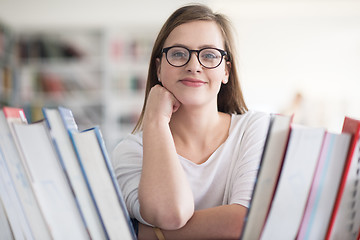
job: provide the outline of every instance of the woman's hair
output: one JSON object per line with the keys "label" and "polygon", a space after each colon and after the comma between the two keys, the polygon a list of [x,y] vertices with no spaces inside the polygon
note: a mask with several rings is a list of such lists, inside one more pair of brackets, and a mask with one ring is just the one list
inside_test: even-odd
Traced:
{"label": "woman's hair", "polygon": [[133,131],[135,132],[141,129],[148,96],[152,87],[159,83],[158,81],[157,72],[156,59],[161,57],[161,53],[164,43],[171,32],[178,26],[182,24],[194,21],[213,21],[218,24],[223,36],[225,46],[225,50],[227,53],[227,61],[230,62],[230,67],[228,83],[222,85],[218,94],[217,105],[218,103],[218,111],[231,114],[233,113],[242,114],[248,110],[243,98],[243,95],[240,86],[235,57],[236,55],[235,50],[235,46],[230,22],[224,15],[216,13],[206,6],[197,4],[195,5],[190,5],[182,7],[175,11],[167,20],[161,29],[155,41],[151,55],[145,92],[145,98],[142,111],[139,119]]}

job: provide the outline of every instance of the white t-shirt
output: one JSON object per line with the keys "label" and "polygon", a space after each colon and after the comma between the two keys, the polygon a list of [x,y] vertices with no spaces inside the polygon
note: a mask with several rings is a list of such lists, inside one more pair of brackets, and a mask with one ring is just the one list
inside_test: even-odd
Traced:
{"label": "white t-shirt", "polygon": [[[178,156],[192,189],[195,203],[195,210],[203,209],[228,204],[240,204],[248,208],[261,157],[270,120],[270,114],[249,111],[241,115],[231,115],[231,123],[227,140],[210,156],[208,160],[201,164],[196,164],[179,155]],[[113,153],[112,160],[114,170],[128,210],[131,217],[135,218],[139,221],[146,224],[140,214],[140,208],[138,198],[138,189],[141,173],[143,153],[142,136],[142,132],[129,135],[117,145]]]}

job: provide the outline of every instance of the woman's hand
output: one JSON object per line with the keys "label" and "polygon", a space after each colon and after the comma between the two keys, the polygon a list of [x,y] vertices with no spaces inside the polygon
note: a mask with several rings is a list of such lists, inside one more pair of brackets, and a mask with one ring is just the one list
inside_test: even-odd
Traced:
{"label": "woman's hand", "polygon": [[156,85],[150,90],[149,94],[146,107],[145,109],[144,122],[153,121],[158,121],[165,120],[169,124],[172,114],[177,111],[181,104],[170,91],[169,91],[164,87],[160,85]]}

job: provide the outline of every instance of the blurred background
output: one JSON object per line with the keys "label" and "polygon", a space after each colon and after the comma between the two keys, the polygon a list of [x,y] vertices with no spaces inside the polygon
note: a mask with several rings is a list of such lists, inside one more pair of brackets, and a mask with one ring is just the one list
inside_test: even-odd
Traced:
{"label": "blurred background", "polygon": [[228,16],[236,29],[241,80],[246,102],[250,109],[274,113],[295,114],[294,122],[323,128],[340,133],[344,116],[360,118],[360,0],[213,0],[201,1],[155,0],[151,1],[97,0],[90,1],[80,0],[0,0],[0,106],[6,105],[24,108],[31,121],[42,119],[41,107],[65,106],[72,110],[80,129],[100,125],[109,149],[113,148],[117,142],[131,131],[137,120],[143,103],[143,95],[149,58],[153,43],[160,28],[169,15],[180,6],[194,2],[206,4],[216,11],[222,12]]}

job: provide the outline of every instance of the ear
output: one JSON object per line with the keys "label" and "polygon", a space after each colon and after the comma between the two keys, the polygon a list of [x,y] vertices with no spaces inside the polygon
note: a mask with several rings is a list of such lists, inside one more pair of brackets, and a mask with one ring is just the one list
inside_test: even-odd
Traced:
{"label": "ear", "polygon": [[157,74],[158,81],[160,82],[160,78],[161,66],[161,62],[160,58],[156,58],[156,62]]}
{"label": "ear", "polygon": [[223,84],[226,84],[228,81],[230,73],[231,67],[231,62],[227,61],[226,63],[225,70],[225,75],[223,80],[222,81]]}

